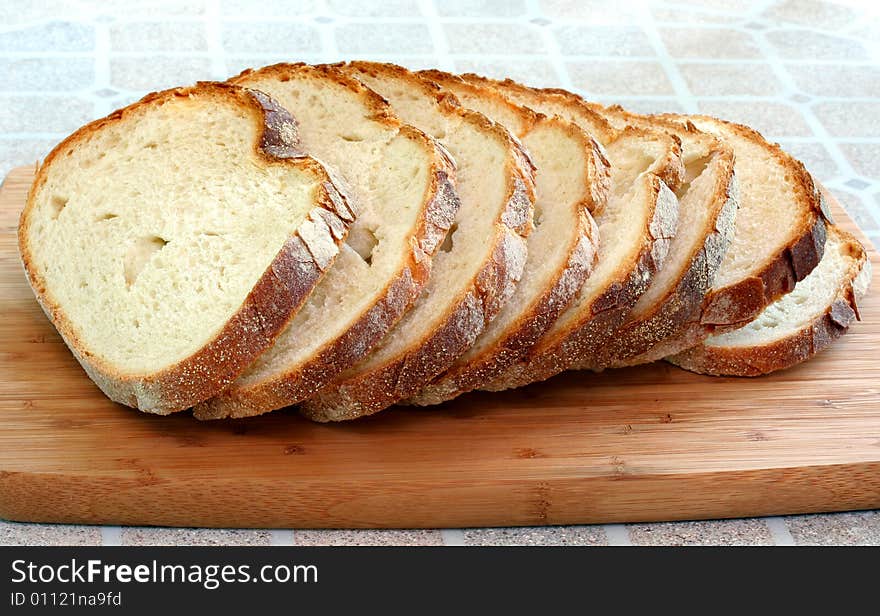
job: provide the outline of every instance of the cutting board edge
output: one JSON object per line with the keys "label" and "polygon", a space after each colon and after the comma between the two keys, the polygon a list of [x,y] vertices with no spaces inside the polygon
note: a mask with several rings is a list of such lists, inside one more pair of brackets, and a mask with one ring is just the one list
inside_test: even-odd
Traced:
{"label": "cutting board edge", "polygon": [[[336,503],[327,509],[326,498],[314,498],[313,487],[252,481],[246,490],[241,490],[241,481],[225,487],[221,482],[175,482],[178,486],[191,487],[190,503],[201,499],[201,512],[169,508],[163,497],[163,481],[140,478],[122,482],[111,477],[85,486],[78,476],[0,471],[0,518],[13,521],[82,524],[223,528],[445,528],[627,523],[739,518],[880,509],[880,458],[863,462],[693,473],[684,478],[681,474],[638,475],[607,475],[595,477],[522,480],[490,480],[416,490],[421,502],[402,507],[389,494],[406,499],[412,482],[396,482],[410,487],[397,492],[388,484],[379,498],[372,488],[352,479],[350,487],[335,479],[331,490],[340,494]],[[253,494],[276,495],[275,507],[253,508]],[[677,493],[674,484],[685,481],[689,487],[700,486],[695,495]],[[818,480],[824,485],[839,483],[840,490],[804,490]],[[747,493],[728,489],[733,476],[750,487]],[[845,488],[855,474],[860,477],[858,492]],[[441,507],[452,499],[457,504],[455,508]],[[660,492],[672,495],[670,499],[657,499]],[[83,493],[99,495],[84,500]]]}

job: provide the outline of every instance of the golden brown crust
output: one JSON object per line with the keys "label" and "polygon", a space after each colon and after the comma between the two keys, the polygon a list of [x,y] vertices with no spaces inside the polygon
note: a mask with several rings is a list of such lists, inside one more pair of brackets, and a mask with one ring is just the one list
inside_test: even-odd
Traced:
{"label": "golden brown crust", "polygon": [[435,69],[428,69],[417,72],[421,77],[451,91],[456,96],[456,90],[467,92],[476,97],[491,99],[496,104],[509,110],[511,114],[518,116],[522,124],[522,131],[516,131],[511,127],[506,127],[513,137],[520,138],[531,130],[534,126],[544,115],[526,107],[515,104],[493,88],[466,81],[461,76]]}
{"label": "golden brown crust", "polygon": [[310,396],[366,355],[407,311],[428,282],[431,270],[431,259],[451,226],[460,203],[454,188],[454,163],[444,148],[422,132],[399,121],[385,101],[358,81],[344,74],[336,67],[324,65],[280,64],[255,71],[247,71],[233,80],[240,85],[254,83],[268,75],[283,81],[291,79],[294,72],[306,71],[318,79],[329,79],[355,93],[371,112],[370,118],[381,122],[423,145],[432,160],[431,183],[425,193],[421,220],[413,229],[409,239],[409,251],[387,283],[377,302],[367,308],[350,328],[341,336],[327,342],[316,356],[303,364],[267,379],[239,386],[234,383],[219,395],[197,406],[193,414],[199,419],[215,419],[254,416],[297,403]]}
{"label": "golden brown crust", "polygon": [[[185,409],[215,394],[228,384],[271,344],[305,300],[335,256],[326,253],[326,245],[337,245],[343,240],[354,217],[354,213],[322,165],[302,153],[297,142],[295,120],[265,95],[223,83],[204,82],[193,86],[149,94],[140,101],[81,128],[54,148],[38,171],[19,224],[19,247],[28,278],[42,307],[89,375],[109,397],[118,402],[157,414],[167,414]],[[109,124],[123,121],[130,116],[174,97],[212,97],[222,104],[234,104],[251,111],[259,127],[259,137],[254,144],[255,151],[266,164],[289,164],[313,174],[320,181],[321,191],[317,206],[308,214],[309,233],[303,233],[304,225],[289,238],[237,311],[213,339],[193,355],[157,373],[144,375],[123,373],[87,349],[61,307],[51,298],[41,274],[34,266],[27,240],[29,217],[36,193],[45,182],[52,160]]]}
{"label": "golden brown crust", "polygon": [[394,129],[402,125],[400,121],[383,98],[360,82],[343,73],[336,64],[324,64],[312,65],[301,62],[287,63],[283,62],[262,67],[258,69],[246,69],[234,77],[228,79],[226,83],[243,87],[254,82],[254,77],[274,77],[283,82],[290,80],[295,73],[305,73],[313,75],[315,78],[329,81],[350,91],[362,99],[365,107],[371,110],[370,120],[383,123]]}
{"label": "golden brown crust", "polygon": [[766,344],[751,346],[721,346],[709,344],[699,344],[667,359],[671,363],[693,372],[719,376],[757,376],[788,368],[804,361],[823,350],[846,332],[853,321],[859,318],[858,303],[859,297],[852,284],[863,268],[870,268],[864,249],[855,238],[839,230],[835,230],[846,237],[852,259],[851,266],[842,279],[834,281],[838,286],[837,293],[821,314],[815,316],[809,323],[787,336],[770,341]]}
{"label": "golden brown crust", "polygon": [[524,267],[525,257],[525,236],[531,231],[534,196],[534,169],[525,152],[505,129],[482,115],[463,108],[454,96],[441,90],[437,85],[395,65],[358,62],[340,66],[355,78],[361,73],[377,77],[383,76],[402,79],[416,91],[435,100],[442,113],[453,114],[483,132],[487,137],[501,140],[508,149],[507,174],[510,179],[504,208],[495,224],[495,236],[486,239],[491,245],[490,257],[483,263],[468,289],[460,296],[450,299],[442,324],[424,338],[409,345],[406,351],[398,354],[378,367],[345,375],[303,402],[300,408],[303,414],[316,421],[334,421],[345,420],[375,413],[415,394],[432,378],[448,368],[457,357],[466,351],[512,293]]}

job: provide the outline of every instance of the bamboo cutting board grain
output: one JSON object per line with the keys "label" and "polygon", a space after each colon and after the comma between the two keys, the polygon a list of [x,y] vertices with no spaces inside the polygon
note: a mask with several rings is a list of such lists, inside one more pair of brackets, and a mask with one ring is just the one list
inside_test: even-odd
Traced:
{"label": "bamboo cutting board grain", "polygon": [[[873,289],[861,307],[864,321],[817,359],[782,373],[756,379],[709,378],[685,372],[665,363],[599,374],[567,373],[542,384],[502,394],[473,394],[432,410],[401,408],[341,426],[311,424],[289,410],[247,420],[201,423],[184,414],[168,417],[149,416],[108,401],[85,375],[38,307],[26,283],[15,247],[15,228],[33,170],[21,168],[10,173],[0,194],[0,518],[29,521],[233,527],[423,527],[558,524],[735,517],[880,507],[880,287],[876,252]],[[856,229],[839,207],[835,215],[846,229]]]}

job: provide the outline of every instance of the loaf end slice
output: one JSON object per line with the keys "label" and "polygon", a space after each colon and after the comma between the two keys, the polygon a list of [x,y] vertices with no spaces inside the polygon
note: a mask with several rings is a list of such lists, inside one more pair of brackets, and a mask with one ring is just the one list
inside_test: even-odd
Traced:
{"label": "loaf end slice", "polygon": [[820,263],[787,294],[767,307],[756,319],[740,329],[710,336],[697,346],[668,358],[670,362],[693,372],[722,376],[757,376],[788,368],[804,361],[821,351],[846,332],[853,321],[859,318],[858,302],[866,293],[871,277],[871,263],[859,242],[849,234],[834,226],[829,226],[824,254]]}
{"label": "loaf end slice", "polygon": [[91,378],[114,401],[160,415],[183,410],[219,392],[272,343],[335,259],[355,214],[326,168],[301,150],[294,118],[267,95],[226,84],[204,83],[151,94],[138,102],[80,129],[57,146],[39,168],[19,223],[19,248],[27,276],[40,304]]}
{"label": "loaf end slice", "polygon": [[460,204],[454,188],[454,163],[441,145],[414,127],[401,123],[384,100],[357,80],[329,65],[280,64],[241,74],[231,81],[269,93],[297,117],[303,147],[337,169],[352,199],[358,203],[359,214],[335,264],[273,346],[221,394],[193,409],[198,419],[253,416],[300,402],[362,359],[375,346],[411,306],[429,279],[433,257],[449,230]]}

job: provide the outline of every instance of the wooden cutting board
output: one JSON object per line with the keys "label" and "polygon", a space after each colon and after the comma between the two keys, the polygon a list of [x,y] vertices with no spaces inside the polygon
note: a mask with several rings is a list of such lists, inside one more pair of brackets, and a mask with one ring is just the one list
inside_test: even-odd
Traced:
{"label": "wooden cutting board", "polygon": [[[473,394],[430,410],[403,407],[348,424],[319,426],[286,411],[248,420],[201,423],[184,414],[168,417],[148,416],[108,401],[85,375],[36,304],[24,277],[15,246],[15,228],[33,170],[22,168],[9,174],[0,195],[0,518],[30,521],[228,527],[423,527],[564,524],[734,517],[880,507],[880,283],[876,279],[862,309],[864,321],[820,357],[782,373],[756,379],[710,378],[689,373],[664,363],[600,374],[568,373],[541,384],[502,394]],[[846,229],[856,228],[839,207],[834,214]],[[875,272],[880,271],[877,253],[871,252]]]}

